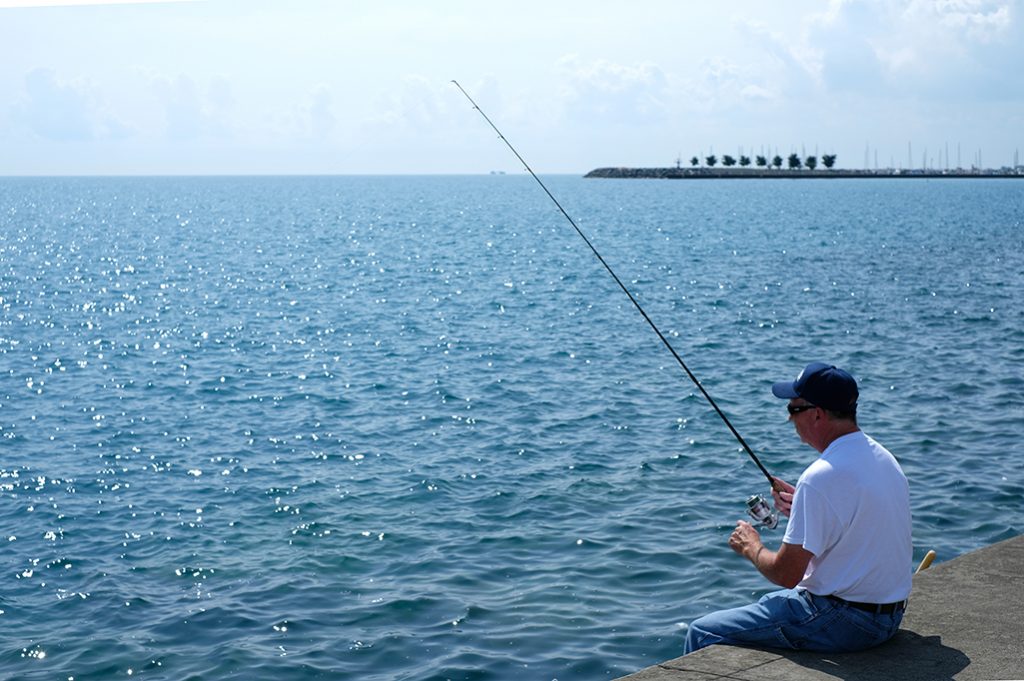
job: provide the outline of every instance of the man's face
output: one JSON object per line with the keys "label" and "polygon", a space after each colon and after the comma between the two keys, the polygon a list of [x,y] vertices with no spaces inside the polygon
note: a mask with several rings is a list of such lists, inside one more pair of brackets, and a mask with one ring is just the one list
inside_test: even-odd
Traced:
{"label": "man's face", "polygon": [[793,424],[799,438],[804,443],[811,444],[809,439],[810,431],[817,415],[817,407],[800,398],[795,398],[788,403],[787,408],[789,415],[789,419]]}

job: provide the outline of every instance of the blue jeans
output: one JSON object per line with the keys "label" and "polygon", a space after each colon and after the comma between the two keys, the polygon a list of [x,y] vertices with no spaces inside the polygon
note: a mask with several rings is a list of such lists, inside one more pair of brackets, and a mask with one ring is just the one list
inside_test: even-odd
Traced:
{"label": "blue jeans", "polygon": [[742,645],[824,652],[849,652],[866,649],[885,642],[897,632],[903,616],[902,608],[890,614],[866,612],[822,596],[813,595],[802,589],[787,589],[766,594],[756,603],[747,606],[715,612],[695,620],[689,627],[685,643],[684,654],[715,644]]}

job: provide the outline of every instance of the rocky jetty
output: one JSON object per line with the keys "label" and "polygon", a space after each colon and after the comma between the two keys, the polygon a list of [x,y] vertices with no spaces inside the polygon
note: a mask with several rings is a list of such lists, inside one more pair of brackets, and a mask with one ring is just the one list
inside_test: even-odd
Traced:
{"label": "rocky jetty", "polygon": [[913,169],[909,170],[889,169],[868,170],[846,169],[791,169],[759,167],[755,168],[745,167],[710,168],[706,167],[692,168],[675,167],[657,168],[606,167],[594,169],[586,174],[585,178],[674,179],[791,179],[808,178],[827,179],[850,178],[956,178],[1013,177],[1024,178],[1024,167],[980,170],[970,169],[940,170],[927,170]]}

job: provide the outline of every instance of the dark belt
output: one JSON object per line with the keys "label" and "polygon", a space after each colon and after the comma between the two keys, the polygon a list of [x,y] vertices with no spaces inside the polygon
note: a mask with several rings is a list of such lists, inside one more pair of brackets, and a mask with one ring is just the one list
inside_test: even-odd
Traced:
{"label": "dark belt", "polygon": [[857,609],[877,614],[889,614],[906,609],[907,600],[897,602],[881,604],[857,602],[846,600],[834,595],[829,595],[825,597],[837,603],[844,604]]}

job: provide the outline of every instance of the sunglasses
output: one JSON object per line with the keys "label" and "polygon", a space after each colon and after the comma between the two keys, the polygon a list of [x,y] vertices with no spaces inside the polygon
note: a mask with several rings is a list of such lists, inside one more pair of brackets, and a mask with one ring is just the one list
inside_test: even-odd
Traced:
{"label": "sunglasses", "polygon": [[787,405],[787,409],[790,415],[793,416],[798,414],[804,411],[817,408],[816,406],[812,405]]}

